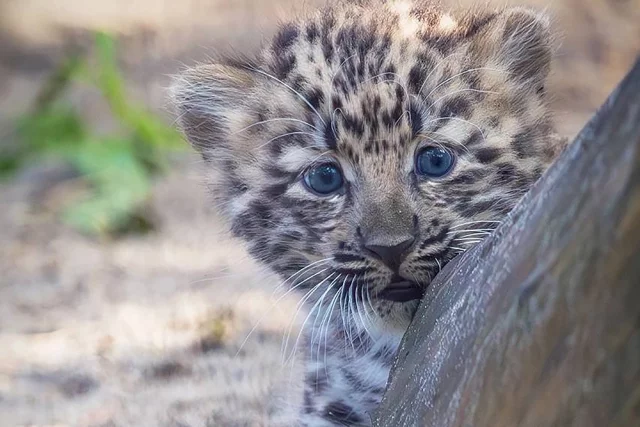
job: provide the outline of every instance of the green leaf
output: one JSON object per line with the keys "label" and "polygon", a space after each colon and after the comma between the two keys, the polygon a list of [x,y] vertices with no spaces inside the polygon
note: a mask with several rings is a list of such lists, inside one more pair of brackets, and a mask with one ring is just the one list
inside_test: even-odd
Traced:
{"label": "green leaf", "polygon": [[64,155],[80,146],[87,135],[86,128],[77,114],[70,107],[52,106],[52,107],[37,113],[30,115],[18,120],[17,128],[18,136],[24,145],[21,149],[30,154],[55,154]]}
{"label": "green leaf", "polygon": [[75,157],[74,163],[92,185],[93,192],[88,199],[76,205],[70,207],[65,214],[66,221],[83,232],[103,234],[122,227],[141,206],[146,200],[150,191],[150,179],[144,167],[133,154],[128,140],[97,140],[97,141],[83,145]]}

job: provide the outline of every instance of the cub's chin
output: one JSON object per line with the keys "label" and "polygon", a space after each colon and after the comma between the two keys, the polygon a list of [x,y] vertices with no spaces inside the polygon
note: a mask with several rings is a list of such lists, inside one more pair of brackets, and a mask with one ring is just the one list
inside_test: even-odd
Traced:
{"label": "cub's chin", "polygon": [[420,299],[413,299],[406,301],[392,301],[381,299],[377,299],[373,305],[376,312],[377,328],[386,333],[398,334],[403,335],[414,316],[420,303]]}

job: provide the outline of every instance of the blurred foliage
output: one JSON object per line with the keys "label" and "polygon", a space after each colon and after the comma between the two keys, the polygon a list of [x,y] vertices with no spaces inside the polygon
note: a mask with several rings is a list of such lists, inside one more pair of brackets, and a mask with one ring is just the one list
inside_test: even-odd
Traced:
{"label": "blurred foliage", "polygon": [[[123,78],[117,65],[115,43],[107,34],[100,33],[95,35],[95,57],[75,55],[70,57],[54,74],[43,88],[32,112],[18,120],[17,131],[19,145],[17,150],[0,155],[0,173],[6,176],[28,161],[52,157],[66,162],[73,166],[91,190],[85,199],[74,202],[68,206],[64,215],[65,220],[80,231],[92,234],[105,234],[149,227],[151,223],[145,215],[140,215],[150,194],[152,178],[166,170],[171,153],[184,147],[179,134],[156,116],[128,100]],[[97,135],[83,120],[76,110],[63,101],[63,96],[72,82],[84,82],[98,88],[119,126],[113,135]]]}

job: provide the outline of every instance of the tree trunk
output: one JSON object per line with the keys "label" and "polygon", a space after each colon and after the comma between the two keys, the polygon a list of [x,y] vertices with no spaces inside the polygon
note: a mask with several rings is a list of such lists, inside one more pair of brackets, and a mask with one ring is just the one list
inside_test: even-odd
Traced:
{"label": "tree trunk", "polygon": [[404,339],[384,398],[374,418],[375,426],[496,427],[599,426],[640,426],[640,59],[629,75],[573,143],[489,239],[449,264],[431,285]]}

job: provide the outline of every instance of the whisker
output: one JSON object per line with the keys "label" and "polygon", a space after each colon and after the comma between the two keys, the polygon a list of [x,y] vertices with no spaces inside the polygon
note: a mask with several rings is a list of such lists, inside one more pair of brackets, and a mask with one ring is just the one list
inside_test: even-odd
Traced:
{"label": "whisker", "polygon": [[271,139],[256,148],[260,149],[272,142],[278,139],[294,135],[309,135],[313,137],[316,137],[313,133],[301,131],[295,131],[297,132],[284,133],[286,134],[279,135]]}
{"label": "whisker", "polygon": [[[301,326],[297,337],[292,349],[292,354],[290,358],[291,362],[295,364],[295,356],[299,343],[299,341],[303,334],[307,322],[314,313],[317,308],[322,305],[322,303],[327,294],[331,291],[333,285],[340,276],[337,276],[330,284],[322,295],[320,299],[314,305],[306,317]],[[313,330],[312,333],[311,340],[311,345],[313,345]],[[285,349],[287,348],[288,344],[288,336],[285,345]],[[289,361],[285,360],[284,364],[287,364]],[[317,286],[319,287],[324,281]],[[296,314],[294,318],[297,317],[297,311]]]}
{"label": "whisker", "polygon": [[496,229],[492,228],[488,229],[484,229],[480,228],[482,229],[469,229],[457,230],[446,233],[449,234],[455,234],[465,232],[487,232],[485,233],[490,234]]}
{"label": "whisker", "polygon": [[[356,328],[355,322],[356,310],[355,310],[354,301],[353,295],[355,294],[354,288],[356,287],[353,280],[349,288],[348,295],[348,304],[349,310],[351,314],[350,319]],[[353,329],[350,328],[350,341],[352,345],[353,350],[356,351],[354,344],[353,345],[354,340],[352,335]],[[360,338],[360,339],[362,343],[362,339]],[[357,333],[357,327],[356,330]],[[355,275],[354,278],[355,280]]]}
{"label": "whisker", "polygon": [[453,241],[454,240],[459,240],[478,239],[482,239],[492,235],[489,233],[481,232],[483,233],[468,233],[460,236],[454,237]]}
{"label": "whisker", "polygon": [[[369,330],[366,325],[366,322],[362,315],[360,308],[358,305],[358,299],[354,298],[354,300],[357,312],[362,324],[362,326],[369,337],[371,337],[372,336]],[[354,297],[358,297],[357,296],[357,287],[354,293],[355,293]],[[363,311],[364,309],[364,304],[363,306]],[[364,288],[364,287],[365,286],[361,287]]]}
{"label": "whisker", "polygon": [[357,56],[357,53],[350,56],[340,63],[336,71],[332,77],[330,84],[330,88],[333,88],[333,86],[335,79],[339,74],[343,66],[350,60],[356,56]]}
{"label": "whisker", "polygon": [[327,319],[325,331],[324,336],[324,361],[325,375],[329,376],[328,375],[327,368],[327,352],[328,342],[327,338],[329,334],[329,330],[331,318],[331,313],[332,315],[335,305],[338,300],[340,294],[337,291],[328,307],[327,312],[329,316]]}
{"label": "whisker", "polygon": [[291,333],[294,324],[299,312],[302,308],[305,303],[318,288],[326,281],[332,277],[336,273],[332,273],[317,284],[309,291],[303,296],[296,306],[296,311],[289,325],[288,331],[286,337],[286,342],[283,335],[283,344],[285,349],[287,348],[288,344],[289,337]]}
{"label": "whisker", "polygon": [[[278,303],[297,288],[304,284],[309,280],[318,275],[329,269],[330,268],[326,268],[318,272],[301,282],[290,288],[287,292],[282,295],[271,305],[269,310],[265,312],[252,328],[247,335],[241,344],[234,357],[237,357],[249,339],[252,334],[266,317],[267,315],[271,314],[270,309],[276,307]],[[271,294],[274,295],[275,291]],[[316,288],[314,287],[312,290]]]}
{"label": "whisker", "polygon": [[257,126],[278,121],[290,121],[300,123],[305,125],[319,132],[319,129],[313,125],[303,120],[298,119],[294,118],[274,118],[257,122],[243,128],[235,132],[231,133],[231,135],[235,135],[245,131],[256,126]]}
{"label": "whisker", "polygon": [[345,347],[346,349],[347,343],[347,323],[345,317],[344,296],[345,295],[346,283],[349,277],[348,273],[344,279],[339,293],[340,295],[340,303],[339,307],[340,307],[341,318],[343,326],[344,333]]}
{"label": "whisker", "polygon": [[314,267],[318,265],[319,264],[328,262],[332,260],[333,258],[331,257],[327,257],[329,258],[322,259],[311,263],[294,273],[286,279],[280,284],[278,285],[272,294],[272,296],[282,287],[287,284],[290,280],[297,276],[298,276],[309,269]]}
{"label": "whisker", "polygon": [[477,239],[470,239],[472,240],[460,241],[458,242],[461,244],[473,244],[481,242],[483,240]]}
{"label": "whisker", "polygon": [[[485,93],[486,94],[499,94],[499,92],[483,90],[470,88],[463,88],[465,89],[460,89],[449,92],[441,96],[434,101],[427,107],[427,111],[431,110],[432,108],[436,106],[437,103],[446,98],[455,94],[463,92]],[[447,119],[449,118],[448,116]]]}
{"label": "whisker", "polygon": [[[453,142],[463,149],[466,153],[470,154],[470,152],[466,146],[459,140],[455,139],[448,135],[435,131],[430,131],[427,133],[434,135],[440,135],[448,141]],[[440,147],[446,149],[440,141],[425,134],[422,134],[423,137],[433,142]],[[437,119],[432,119],[435,120]]]}
{"label": "whisker", "polygon": [[435,67],[428,73],[420,87],[417,93],[420,94],[422,91],[425,85],[434,72],[439,69],[439,66],[446,63],[446,60],[452,57],[462,55],[458,52],[457,52],[450,54],[438,61]]}
{"label": "whisker", "polygon": [[427,94],[425,98],[429,98],[434,92],[445,84],[450,82],[456,78],[469,73],[476,71],[480,71],[485,70],[490,71],[494,71],[502,73],[507,73],[507,71],[494,68],[486,67],[479,67],[477,68],[468,69],[452,76],[446,79],[437,85]]}
{"label": "whisker", "polygon": [[[319,337],[317,341],[318,353],[317,360],[319,360],[320,343],[322,336],[322,329],[324,321],[326,317],[327,311],[324,316],[316,316],[312,325],[311,329],[310,348],[310,352],[313,351],[313,346],[316,341],[314,338],[317,330]],[[322,302],[327,294],[332,288],[335,283],[340,279],[341,275],[338,275],[332,282],[328,287],[327,291],[322,295],[319,307],[318,308],[318,314],[320,314],[320,309],[322,306]],[[319,329],[316,329],[316,323],[318,319],[321,319]]]}
{"label": "whisker", "polygon": [[[371,303],[370,296],[370,292],[364,288],[366,287],[364,285],[361,290],[361,297],[363,305],[363,310],[365,314],[366,320],[370,323],[368,324],[373,325],[372,316],[372,312],[376,311],[375,310],[372,305]],[[368,305],[371,309],[371,311],[370,311],[366,309],[366,305]]]}
{"label": "whisker", "polygon": [[502,221],[486,220],[479,220],[475,221],[472,221],[463,223],[450,227],[450,229],[456,229],[463,226],[474,224],[481,224],[491,223],[500,224],[501,222]]}
{"label": "whisker", "polygon": [[315,113],[322,123],[326,126],[326,123],[322,117],[319,113],[307,99],[301,94],[293,88],[282,81],[276,77],[257,68],[253,67],[247,67],[250,69],[276,81],[291,91],[295,94]]}
{"label": "whisker", "polygon": [[[428,123],[435,122],[433,121],[448,120],[454,120],[461,121],[470,125],[476,128],[480,133],[484,143],[486,140],[483,129],[481,127],[474,123],[470,121],[457,117],[440,117],[438,118],[434,118],[430,119]],[[453,139],[450,137],[445,135],[448,139]],[[436,134],[438,133],[434,131],[433,131],[430,132]],[[457,141],[459,144],[464,145],[458,141]],[[443,135],[445,134],[440,134]]]}

